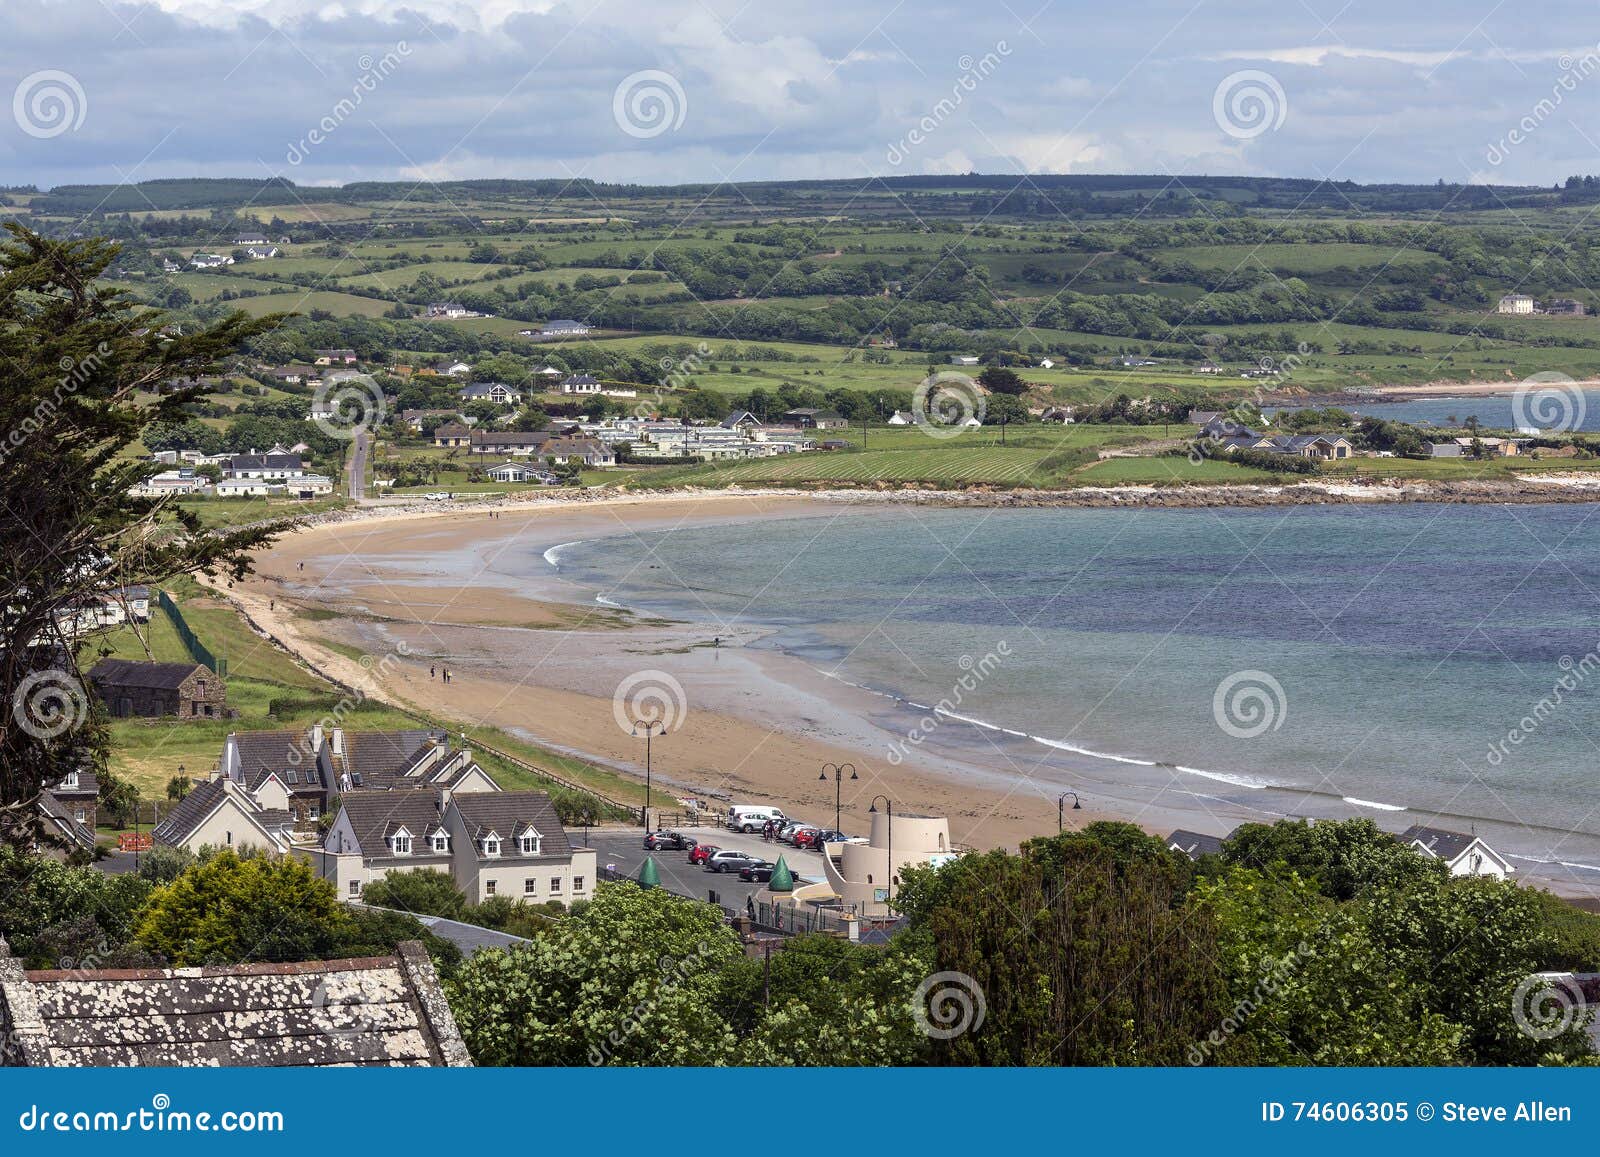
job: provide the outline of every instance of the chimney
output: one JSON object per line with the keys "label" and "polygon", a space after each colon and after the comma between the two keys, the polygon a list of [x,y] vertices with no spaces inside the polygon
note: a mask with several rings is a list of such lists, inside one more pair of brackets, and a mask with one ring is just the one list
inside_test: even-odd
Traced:
{"label": "chimney", "polygon": [[447,810],[453,797],[450,787],[445,787],[440,790],[438,808],[441,815]]}
{"label": "chimney", "polygon": [[334,756],[342,757],[344,753],[344,735],[342,727],[331,727],[329,731],[331,749]]}
{"label": "chimney", "polygon": [[310,747],[313,753],[320,752],[323,745],[324,733],[323,726],[319,723],[313,725],[310,730]]}

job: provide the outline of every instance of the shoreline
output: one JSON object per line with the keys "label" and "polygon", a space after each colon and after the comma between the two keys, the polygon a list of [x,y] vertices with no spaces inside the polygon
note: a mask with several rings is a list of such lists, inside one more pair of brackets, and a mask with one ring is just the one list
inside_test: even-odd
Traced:
{"label": "shoreline", "polygon": [[[880,790],[909,806],[950,815],[954,839],[979,847],[1014,846],[1021,838],[1052,832],[1057,790],[1075,786],[1092,802],[1073,819],[1128,818],[1160,836],[1178,827],[1210,831],[1288,813],[1275,792],[1183,766],[1070,747],[1045,753],[979,719],[945,719],[939,748],[920,748],[899,767],[886,762],[884,741],[924,708],[885,689],[858,686],[778,647],[761,647],[774,630],[746,624],[724,634],[721,648],[710,647],[712,627],[588,601],[558,570],[530,580],[527,569],[495,569],[509,550],[521,564],[578,541],[682,525],[802,517],[831,518],[867,507],[888,513],[903,502],[947,506],[1023,506],[1068,504],[949,500],[942,492],[899,492],[892,495],[722,494],[611,496],[610,500],[497,506],[476,511],[383,511],[294,533],[263,557],[262,573],[232,591],[281,643],[344,680],[433,714],[484,723],[642,780],[638,743],[615,723],[611,690],[619,673],[666,670],[689,690],[689,722],[655,749],[657,776],[690,794],[745,795],[821,820],[826,807],[812,775],[793,770],[848,759],[864,772],[849,809]],[[371,670],[317,641],[319,633],[371,655],[405,641],[416,661],[375,686]],[[1521,873],[1562,894],[1592,896],[1600,880],[1578,879],[1576,869],[1531,864]],[[430,574],[403,573],[423,560],[463,565],[474,548],[481,567],[453,596]],[[1295,812],[1331,818],[1393,810],[1388,806],[1331,798]],[[448,689],[427,677],[428,658],[437,654],[456,674]],[[304,620],[291,612],[301,602],[340,615],[338,620]],[[388,561],[379,567],[349,561],[365,545]],[[310,590],[297,590],[297,562],[307,561]],[[1413,812],[1406,819],[1452,820]]]}

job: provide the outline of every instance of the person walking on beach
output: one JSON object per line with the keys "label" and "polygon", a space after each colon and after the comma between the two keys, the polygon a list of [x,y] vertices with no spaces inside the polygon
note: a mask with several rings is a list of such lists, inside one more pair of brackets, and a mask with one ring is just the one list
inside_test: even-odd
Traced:
{"label": "person walking on beach", "polygon": [[430,664],[430,679],[435,678],[435,666]]}

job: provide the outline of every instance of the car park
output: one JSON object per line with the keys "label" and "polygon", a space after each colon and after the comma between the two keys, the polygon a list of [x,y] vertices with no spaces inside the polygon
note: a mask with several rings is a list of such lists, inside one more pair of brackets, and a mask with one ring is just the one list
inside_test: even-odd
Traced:
{"label": "car park", "polygon": [[766,882],[770,880],[775,867],[773,863],[764,860],[760,860],[746,865],[739,869],[739,878],[746,882]]}
{"label": "car park", "polygon": [[689,864],[702,864],[713,854],[719,851],[718,847],[707,844],[698,844],[689,851],[688,860]]}
{"label": "car park", "polygon": [[785,818],[783,812],[775,807],[751,805],[733,805],[727,810],[726,825],[729,829],[751,834],[762,831],[764,825],[770,820],[781,820]]}

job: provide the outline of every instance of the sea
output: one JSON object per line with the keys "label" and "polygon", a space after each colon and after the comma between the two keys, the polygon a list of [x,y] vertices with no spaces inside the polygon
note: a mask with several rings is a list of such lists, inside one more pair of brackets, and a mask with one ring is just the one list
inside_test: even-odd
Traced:
{"label": "sea", "polygon": [[1413,823],[1493,833],[1523,861],[1561,866],[1600,885],[1600,505],[1414,505],[1229,509],[1112,509],[962,510],[913,507],[671,530],[564,544],[529,562],[583,587],[598,601],[705,624],[708,633],[735,623],[767,628],[763,643],[876,701],[887,762],[941,749],[1003,777],[1048,766],[1055,782],[1129,805],[1179,796],[1222,817],[1369,816],[1394,831]]}
{"label": "sea", "polygon": [[[1482,427],[1493,430],[1515,430],[1521,428],[1557,427],[1560,431],[1600,432],[1600,391],[1553,384],[1551,396],[1541,403],[1534,394],[1519,401],[1512,394],[1489,396],[1428,397],[1402,401],[1338,404],[1340,408],[1363,417],[1371,416],[1420,426],[1458,429],[1474,416]],[[1268,417],[1281,411],[1277,408],[1268,408]]]}

